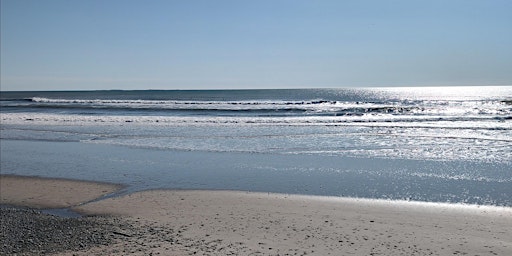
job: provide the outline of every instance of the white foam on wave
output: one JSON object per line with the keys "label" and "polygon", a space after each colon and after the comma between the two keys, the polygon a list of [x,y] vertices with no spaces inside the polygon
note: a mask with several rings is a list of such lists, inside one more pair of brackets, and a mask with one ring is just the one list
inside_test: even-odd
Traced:
{"label": "white foam on wave", "polygon": [[160,100],[128,100],[106,99],[56,99],[36,97],[28,99],[35,103],[45,104],[74,105],[83,107],[106,108],[144,109],[163,110],[212,110],[235,111],[286,111],[293,110],[304,111],[310,113],[344,113],[353,114],[376,113],[406,114],[428,116],[471,116],[505,118],[510,117],[511,111],[510,107],[505,103],[498,101],[435,101],[431,100],[425,101],[414,102],[404,101],[392,101],[384,103],[370,102],[351,102],[316,100],[295,101],[277,100],[252,100],[230,101],[214,101]]}
{"label": "white foam on wave", "polygon": [[[111,133],[106,133],[107,137],[92,142],[130,146],[192,151],[239,152],[271,152],[289,154],[308,154],[366,156],[414,159],[458,159],[496,162],[509,161],[511,152],[507,146],[512,142],[512,138],[508,135],[512,129],[512,121],[500,122],[495,120],[473,121],[426,121],[420,117],[397,118],[393,116],[332,117],[321,116],[307,117],[251,117],[173,116],[119,116],[67,115],[34,113],[3,113],[0,118],[3,125],[18,125],[91,127],[106,127],[101,129],[110,130],[115,127],[127,127],[117,135],[127,136],[110,138]],[[321,136],[315,133],[306,138],[294,138],[290,134],[269,140],[255,136],[255,140],[250,143],[233,143],[227,138],[214,137],[197,140],[194,136],[179,140],[166,136],[147,137],[143,134],[134,133],[133,129],[142,130],[153,127],[164,132],[171,127],[197,127],[201,129],[230,129],[228,133],[241,141],[245,133],[233,132],[241,127],[274,127],[278,129],[286,129],[286,127],[353,127],[357,129],[367,129],[362,133],[348,133],[344,130],[339,130],[340,134],[327,135]],[[348,142],[360,146],[355,148]],[[242,140],[247,142],[247,137]]]}
{"label": "white foam on wave", "polygon": [[[356,106],[355,103],[346,102],[348,103],[323,101],[319,100],[303,101],[268,100],[253,100],[231,101],[198,101],[176,100],[127,100],[105,99],[55,99],[35,97],[30,99],[33,102],[40,103],[71,104],[75,104],[130,108],[144,108],[165,109],[188,110],[274,110],[294,108],[295,109],[312,110],[333,109],[331,108],[342,109],[348,109]],[[374,104],[366,104],[367,107],[374,107]]]}
{"label": "white foam on wave", "polygon": [[427,117],[421,116],[402,116],[369,114],[360,116],[305,116],[283,117],[247,117],[217,116],[138,116],[116,115],[87,115],[61,114],[25,113],[1,113],[0,118],[3,124],[27,124],[27,122],[52,125],[66,124],[81,125],[98,125],[121,124],[128,123],[150,125],[228,125],[232,124],[241,125],[274,125],[297,126],[303,125],[310,126],[319,125],[323,126],[330,125],[355,126],[377,127],[432,128],[465,129],[512,130],[512,122],[508,121],[500,121],[493,118],[431,116]]}

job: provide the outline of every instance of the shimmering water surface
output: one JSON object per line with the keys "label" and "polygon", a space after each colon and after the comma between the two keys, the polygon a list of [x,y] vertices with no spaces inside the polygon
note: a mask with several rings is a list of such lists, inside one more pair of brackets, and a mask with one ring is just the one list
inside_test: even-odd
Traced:
{"label": "shimmering water surface", "polygon": [[125,183],[130,191],[155,188],[175,188],[228,189],[306,194],[400,199],[512,206],[512,87],[471,87],[340,89],[200,91],[95,91],[73,92],[1,92],[1,173],[85,179]]}

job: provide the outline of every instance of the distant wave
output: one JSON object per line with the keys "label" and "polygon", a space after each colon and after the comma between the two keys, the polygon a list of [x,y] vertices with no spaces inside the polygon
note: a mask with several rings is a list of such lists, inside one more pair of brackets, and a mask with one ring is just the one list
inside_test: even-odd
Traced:
{"label": "distant wave", "polygon": [[368,114],[378,115],[383,114],[398,115],[431,116],[435,118],[439,116],[458,116],[462,118],[469,116],[479,116],[485,118],[494,118],[504,120],[510,120],[512,115],[512,109],[509,104],[503,101],[437,101],[431,100],[413,101],[409,100],[399,101],[376,102],[330,101],[318,99],[302,101],[276,100],[251,100],[229,101],[212,101],[198,100],[194,101],[178,100],[145,100],[87,99],[65,99],[35,97],[24,100],[20,105],[11,101],[2,104],[3,107],[43,109],[80,109],[103,110],[100,114],[109,115],[108,110],[139,111],[157,112],[162,111],[176,111],[185,114],[190,113],[213,116],[224,113],[241,114],[260,116],[278,116],[282,115],[289,116],[310,116],[314,115],[327,116],[364,116]]}
{"label": "distant wave", "polygon": [[131,123],[137,124],[170,125],[228,125],[232,124],[241,125],[263,125],[296,126],[333,125],[380,127],[439,128],[454,129],[473,129],[496,130],[512,130],[512,122],[508,121],[501,121],[493,117],[471,116],[462,117],[460,116],[413,116],[376,115],[348,116],[319,116],[299,117],[295,116],[291,117],[244,117],[216,116],[206,117],[184,116],[141,116],[119,115],[98,115],[47,114],[37,113],[3,113],[0,119],[3,124],[18,124],[30,122],[35,122],[43,124],[63,124],[86,125],[116,124]]}
{"label": "distant wave", "polygon": [[162,104],[167,105],[171,104],[186,105],[192,105],[215,104],[238,105],[307,105],[327,103],[334,103],[331,101],[320,100],[302,101],[193,101],[171,100],[127,100],[105,99],[54,99],[46,98],[34,97],[28,100],[33,102],[52,103],[68,103],[91,104],[151,104],[158,105]]}

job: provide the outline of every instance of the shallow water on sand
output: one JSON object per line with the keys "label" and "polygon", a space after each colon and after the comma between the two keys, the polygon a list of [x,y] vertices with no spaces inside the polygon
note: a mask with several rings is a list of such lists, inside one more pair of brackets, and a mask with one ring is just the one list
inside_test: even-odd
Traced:
{"label": "shallow water on sand", "polygon": [[149,189],[165,188],[178,189],[221,189],[319,195],[393,199],[512,206],[512,179],[509,173],[511,165],[499,163],[492,164],[463,161],[412,160],[333,156],[203,152],[175,151],[126,147],[100,144],[92,144],[76,142],[61,142],[14,140],[2,140],[1,155],[1,166],[2,174],[11,174],[78,179],[119,183],[129,185],[123,193]]}

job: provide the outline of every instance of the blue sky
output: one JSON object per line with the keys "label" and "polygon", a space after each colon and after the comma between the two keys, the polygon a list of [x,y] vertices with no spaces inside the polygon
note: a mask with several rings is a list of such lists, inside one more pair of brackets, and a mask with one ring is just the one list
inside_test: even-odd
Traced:
{"label": "blue sky", "polygon": [[512,0],[431,0],[427,1],[411,0],[331,0],[259,0],[255,1],[233,0],[134,1],[128,0],[1,0],[1,90],[159,89],[197,89],[343,87],[479,85],[512,85]]}

